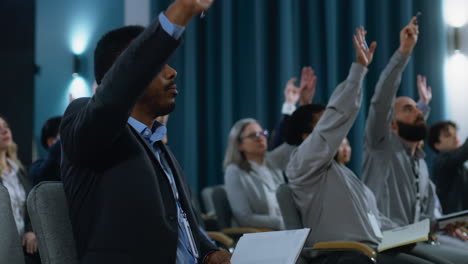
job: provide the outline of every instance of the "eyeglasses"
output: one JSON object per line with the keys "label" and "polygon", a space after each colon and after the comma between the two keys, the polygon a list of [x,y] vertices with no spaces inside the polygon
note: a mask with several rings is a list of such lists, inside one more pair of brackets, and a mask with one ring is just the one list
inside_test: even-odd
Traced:
{"label": "eyeglasses", "polygon": [[267,137],[269,134],[267,130],[263,130],[265,131],[258,132],[254,132],[244,136],[240,137],[241,140],[246,138],[253,139],[251,140],[258,138],[262,136],[265,137]]}

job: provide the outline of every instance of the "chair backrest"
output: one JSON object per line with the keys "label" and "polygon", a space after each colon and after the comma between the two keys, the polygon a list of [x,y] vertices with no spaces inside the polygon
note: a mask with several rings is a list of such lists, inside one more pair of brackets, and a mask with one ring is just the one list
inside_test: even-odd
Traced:
{"label": "chair backrest", "polygon": [[288,184],[283,184],[279,186],[276,192],[276,195],[283,218],[286,229],[298,229],[303,228],[303,226],[300,213],[297,207],[293,198],[293,194]]}
{"label": "chair backrest", "polygon": [[25,262],[22,245],[20,239],[17,229],[15,221],[13,216],[10,198],[8,191],[1,183],[0,186],[0,263],[17,264],[24,264]]}
{"label": "chair backrest", "polygon": [[212,196],[214,208],[218,220],[218,224],[220,229],[229,228],[231,227],[233,214],[229,203],[224,185],[214,186],[213,189]]}
{"label": "chair backrest", "polygon": [[213,201],[213,197],[212,195],[214,187],[212,186],[208,186],[210,187],[206,187],[201,191],[201,195],[205,211],[206,214],[208,215],[215,214],[215,210]]}
{"label": "chair backrest", "polygon": [[37,237],[42,264],[73,264],[78,263],[75,245],[68,210],[67,202],[62,183],[58,182],[42,182],[33,188],[29,194],[27,203],[32,225]]}

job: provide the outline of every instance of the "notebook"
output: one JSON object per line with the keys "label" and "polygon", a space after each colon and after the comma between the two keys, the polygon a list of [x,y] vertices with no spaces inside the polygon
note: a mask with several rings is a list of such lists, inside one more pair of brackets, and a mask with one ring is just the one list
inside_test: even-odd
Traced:
{"label": "notebook", "polygon": [[235,250],[231,259],[231,264],[295,264],[300,254],[310,230],[308,227],[303,229],[254,233],[248,233],[243,235],[238,242]]}
{"label": "notebook", "polygon": [[378,247],[378,251],[381,252],[393,248],[405,245],[414,243],[428,240],[428,237],[430,229],[430,223],[429,219],[425,219],[425,220],[412,224],[383,232],[383,238],[381,242]]}

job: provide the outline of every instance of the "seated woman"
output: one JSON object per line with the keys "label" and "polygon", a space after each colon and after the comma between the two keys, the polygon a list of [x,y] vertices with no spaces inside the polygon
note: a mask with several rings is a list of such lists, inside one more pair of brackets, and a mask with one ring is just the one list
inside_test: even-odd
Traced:
{"label": "seated woman", "polygon": [[32,227],[28,215],[26,207],[26,199],[31,187],[25,170],[21,163],[17,158],[17,146],[13,140],[11,131],[7,122],[0,116],[0,182],[8,191],[10,196],[12,211],[19,235],[23,244],[25,255],[26,263],[40,263],[36,237],[32,231]]}
{"label": "seated woman", "polygon": [[249,118],[250,119],[242,119],[236,122],[229,133],[228,144],[224,160],[225,178],[225,183],[227,195],[235,219],[241,227],[252,227],[278,229],[283,229],[284,227],[282,216],[276,198],[276,188],[285,182],[283,175],[282,169],[278,167],[274,159],[274,155],[267,154],[267,141],[266,137],[268,133],[264,131],[257,121]]}

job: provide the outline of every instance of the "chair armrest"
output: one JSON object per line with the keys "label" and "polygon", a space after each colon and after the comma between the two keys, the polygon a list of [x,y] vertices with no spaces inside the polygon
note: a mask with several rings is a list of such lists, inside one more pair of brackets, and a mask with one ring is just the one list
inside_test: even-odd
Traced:
{"label": "chair armrest", "polygon": [[366,245],[362,243],[357,242],[345,241],[335,241],[331,242],[321,242],[314,244],[313,249],[316,250],[349,250],[358,251],[366,255],[370,258],[374,260],[376,260],[377,256],[377,254],[373,249]]}
{"label": "chair armrest", "polygon": [[239,234],[250,233],[263,232],[274,231],[274,230],[266,228],[256,228],[242,227],[240,228],[227,228],[220,230],[225,234]]}
{"label": "chair armrest", "polygon": [[234,240],[229,237],[223,233],[219,232],[215,232],[209,231],[207,232],[206,232],[210,238],[216,241],[221,243],[229,248],[232,248],[234,245]]}

